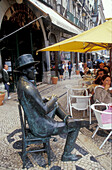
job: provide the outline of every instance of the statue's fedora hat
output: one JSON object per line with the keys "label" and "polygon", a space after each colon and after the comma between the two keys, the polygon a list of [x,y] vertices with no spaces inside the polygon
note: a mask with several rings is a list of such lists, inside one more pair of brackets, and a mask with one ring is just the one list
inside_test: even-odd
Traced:
{"label": "statue's fedora hat", "polygon": [[35,65],[39,63],[39,61],[34,61],[33,56],[30,54],[24,54],[22,55],[17,58],[16,65],[16,69],[14,70],[20,70],[25,67],[28,66],[30,66]]}

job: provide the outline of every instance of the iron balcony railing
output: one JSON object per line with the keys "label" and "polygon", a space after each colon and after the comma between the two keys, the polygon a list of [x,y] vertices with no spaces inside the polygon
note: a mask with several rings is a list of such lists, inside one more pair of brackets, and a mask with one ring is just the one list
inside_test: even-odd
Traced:
{"label": "iron balcony railing", "polygon": [[[76,17],[71,13],[68,11],[67,12],[67,19],[68,19],[80,28],[80,29],[87,30],[89,28],[83,23],[85,22],[81,22],[78,18],[79,17]],[[78,16],[78,15],[77,14],[77,16]]]}
{"label": "iron balcony railing", "polygon": [[76,25],[81,29],[85,31],[86,30],[88,30],[88,27],[83,23],[85,22],[81,22],[77,17],[74,17],[74,24]]}
{"label": "iron balcony railing", "polygon": [[74,23],[74,15],[68,11],[67,12],[67,18]]}

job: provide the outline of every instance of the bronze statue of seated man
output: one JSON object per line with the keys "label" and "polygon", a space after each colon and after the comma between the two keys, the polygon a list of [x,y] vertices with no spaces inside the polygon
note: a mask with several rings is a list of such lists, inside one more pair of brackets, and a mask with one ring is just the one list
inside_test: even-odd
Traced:
{"label": "bronze statue of seated man", "polygon": [[[19,82],[18,80],[17,87],[18,99],[24,110],[29,127],[33,135],[43,137],[47,137],[52,135],[67,134],[67,137],[65,146],[63,154],[61,160],[64,161],[76,161],[80,159],[82,157],[79,155],[71,154],[72,150],[74,149],[74,145],[78,135],[80,128],[89,125],[88,121],[77,119],[70,118],[70,115],[67,115],[66,113],[57,102],[57,97],[53,97],[49,102],[44,103],[40,94],[37,88],[30,80],[34,80],[35,76],[35,69],[34,65],[37,63],[33,60],[33,58],[31,54],[25,54],[17,58],[17,66],[16,70],[18,70],[20,75]],[[64,121],[58,121],[54,120],[55,115],[56,115]]]}

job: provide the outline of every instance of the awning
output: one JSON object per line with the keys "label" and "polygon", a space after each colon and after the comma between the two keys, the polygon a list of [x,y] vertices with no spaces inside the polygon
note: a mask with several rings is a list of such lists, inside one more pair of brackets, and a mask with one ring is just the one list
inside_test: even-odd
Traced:
{"label": "awning", "polygon": [[107,55],[102,55],[104,58],[109,59],[111,57]]}
{"label": "awning", "polygon": [[29,1],[36,7],[43,12],[48,15],[49,15],[50,18],[52,23],[57,26],[63,29],[76,34],[80,34],[82,31],[78,28],[70,23],[66,20],[60,15],[55,11],[49,7],[45,5],[37,0],[27,0]]}
{"label": "awning", "polygon": [[102,56],[102,53],[101,52],[97,52],[96,51],[97,55]]}

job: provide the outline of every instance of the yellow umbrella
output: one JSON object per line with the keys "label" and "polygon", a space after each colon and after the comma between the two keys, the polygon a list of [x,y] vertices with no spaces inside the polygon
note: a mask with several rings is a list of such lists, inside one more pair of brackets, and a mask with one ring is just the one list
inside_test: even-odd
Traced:
{"label": "yellow umbrella", "polygon": [[112,76],[112,19],[111,17],[108,21],[91,29],[84,32],[78,35],[60,42],[42,49],[41,49],[36,52],[43,51],[63,51],[78,52],[82,53],[95,51],[104,50],[110,50],[110,63],[111,69],[110,67],[111,73]]}
{"label": "yellow umbrella", "polygon": [[83,53],[87,52],[103,50],[107,49],[108,50],[112,48],[112,21],[111,19],[106,22],[93,28],[82,33],[78,35],[73,37],[60,42],[55,44],[39,50],[36,52],[43,51],[63,51],[78,52]]}

